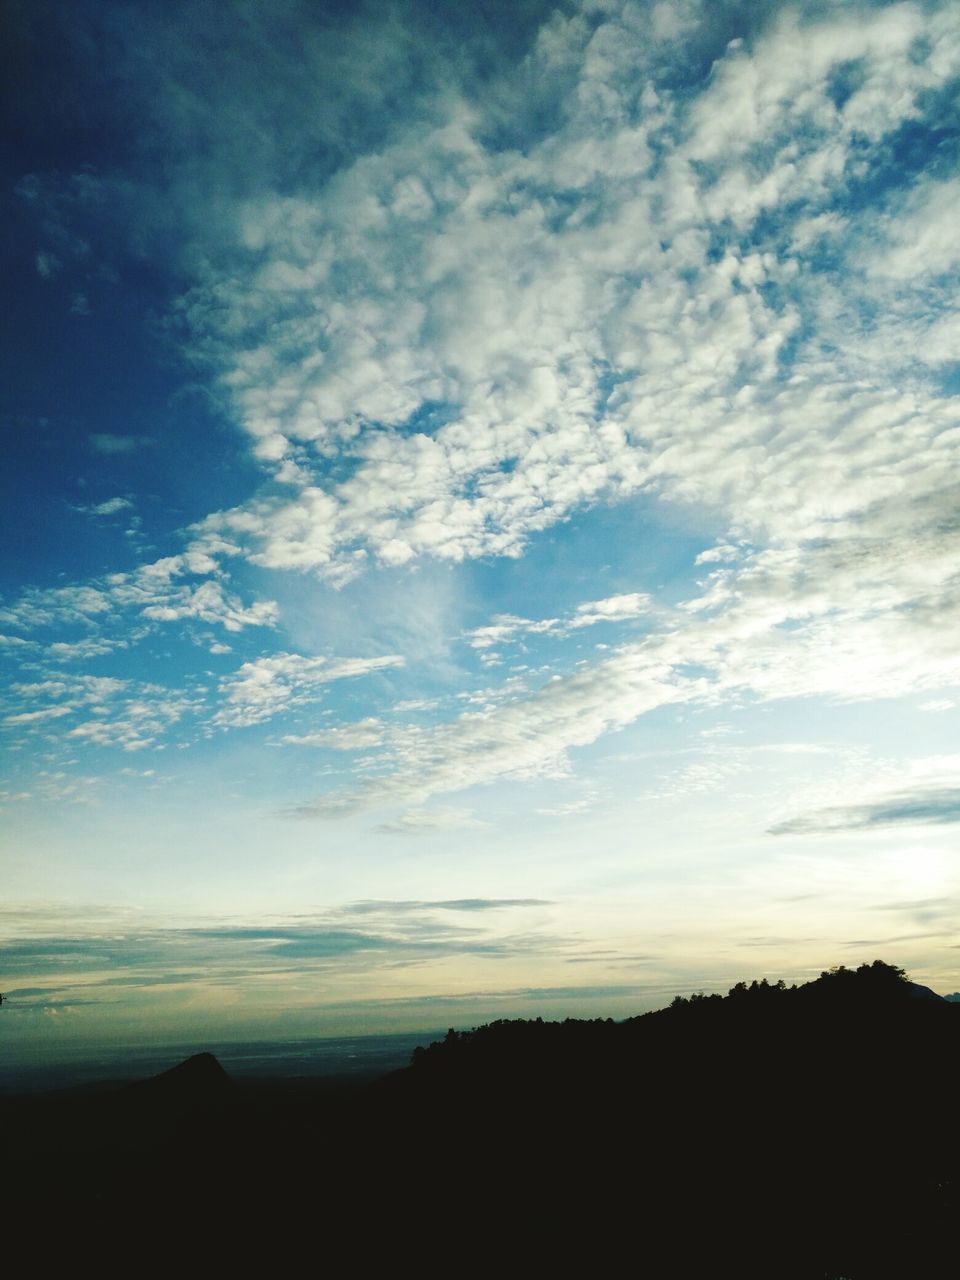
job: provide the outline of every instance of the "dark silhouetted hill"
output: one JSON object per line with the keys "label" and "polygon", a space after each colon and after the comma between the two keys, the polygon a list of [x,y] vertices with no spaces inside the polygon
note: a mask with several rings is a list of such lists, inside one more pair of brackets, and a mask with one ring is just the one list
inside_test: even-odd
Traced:
{"label": "dark silhouetted hill", "polygon": [[476,1167],[496,1168],[495,1145],[507,1149],[499,1179],[512,1195],[538,1198],[567,1220],[643,1222],[675,1240],[671,1263],[682,1274],[712,1274],[702,1251],[706,1240],[735,1268],[723,1274],[814,1275],[927,1277],[952,1274],[960,1196],[957,1119],[953,1102],[960,1047],[958,1008],[909,982],[901,971],[879,962],[852,970],[839,967],[800,987],[764,981],[738,984],[726,995],[679,997],[665,1010],[622,1021],[501,1021],[447,1038],[417,1053],[409,1073],[383,1083],[397,1112],[418,1117],[407,1131],[410,1141],[418,1127],[438,1143],[448,1120],[470,1118],[468,1144]]}
{"label": "dark silhouetted hill", "polygon": [[411,1066],[370,1086],[307,1082],[232,1084],[207,1054],[143,1085],[93,1097],[48,1099],[21,1113],[13,1134],[21,1166],[62,1194],[72,1189],[84,1210],[132,1220],[149,1204],[151,1212],[238,1216],[298,1237],[323,1227],[324,1239],[348,1243],[365,1269],[415,1260],[480,1273],[635,1270],[640,1276],[876,1280],[955,1276],[960,1202],[960,1133],[953,1103],[960,1049],[960,1010],[880,961],[852,970],[840,967],[801,987],[763,981],[737,984],[725,995],[678,997],[669,1008],[619,1022],[609,1020],[504,1020],[456,1033],[416,1052]]}
{"label": "dark silhouetted hill", "polygon": [[216,1057],[210,1053],[201,1053],[192,1056],[157,1076],[131,1084],[129,1088],[143,1094],[149,1093],[155,1098],[176,1098],[187,1100],[222,1098],[231,1087],[231,1081]]}

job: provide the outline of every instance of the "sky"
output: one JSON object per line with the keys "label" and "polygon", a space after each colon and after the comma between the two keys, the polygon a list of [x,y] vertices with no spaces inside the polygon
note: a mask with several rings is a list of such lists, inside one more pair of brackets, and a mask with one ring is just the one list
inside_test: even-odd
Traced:
{"label": "sky", "polygon": [[960,232],[960,12],[953,3],[485,0],[479,4],[17,0],[5,7],[2,178],[4,524],[0,608],[3,863],[0,902],[0,1041],[21,1059],[181,1039],[335,1035],[472,1024],[495,1016],[624,1016],[761,975],[803,982],[831,965],[882,958],[943,993],[960,987],[960,736]]}

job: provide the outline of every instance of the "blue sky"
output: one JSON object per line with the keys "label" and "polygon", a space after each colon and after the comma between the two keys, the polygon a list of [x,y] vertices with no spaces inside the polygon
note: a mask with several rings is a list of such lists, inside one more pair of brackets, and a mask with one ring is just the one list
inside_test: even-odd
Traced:
{"label": "blue sky", "polygon": [[3,1015],[6,1040],[25,1056],[109,1042],[415,1028],[509,1013],[627,1013],[759,974],[802,979],[830,964],[881,956],[942,991],[958,987],[958,559],[960,19],[953,4],[617,3],[426,5],[56,3],[14,5],[5,20],[13,60],[3,109],[14,126],[3,160],[5,526],[0,631],[3,660]]}

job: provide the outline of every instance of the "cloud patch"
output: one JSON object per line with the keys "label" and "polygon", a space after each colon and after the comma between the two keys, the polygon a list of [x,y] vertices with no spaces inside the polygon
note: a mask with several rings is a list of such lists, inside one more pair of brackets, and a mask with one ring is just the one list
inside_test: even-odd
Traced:
{"label": "cloud patch", "polygon": [[132,509],[134,505],[132,501],[126,498],[118,496],[92,506],[77,508],[86,514],[99,517],[104,517],[116,514],[122,511]]}
{"label": "cloud patch", "polygon": [[626,593],[579,605],[569,625],[572,630],[596,624],[602,622],[618,622],[635,618],[649,611],[652,602],[650,596],[644,593]]}
{"label": "cloud patch", "polygon": [[384,739],[384,726],[382,721],[374,717],[368,717],[360,721],[300,735],[284,735],[280,741],[286,745],[317,747],[349,752],[380,746]]}
{"label": "cloud patch", "polygon": [[552,905],[550,900],[535,898],[462,898],[458,899],[418,900],[363,900],[349,904],[343,909],[346,914],[366,915],[370,914],[442,911],[470,912],[546,906]]}
{"label": "cloud patch", "polygon": [[447,807],[434,809],[412,809],[402,813],[398,817],[379,824],[377,830],[386,834],[416,836],[432,832],[483,828],[486,824],[477,817],[471,809]]}
{"label": "cloud patch", "polygon": [[857,804],[824,808],[779,823],[770,829],[770,834],[781,835],[867,830],[889,827],[924,825],[950,825],[960,822],[960,787],[928,787],[896,793],[883,799]]}
{"label": "cloud patch", "polygon": [[325,686],[334,681],[359,677],[404,666],[404,658],[398,654],[366,658],[329,659],[325,657],[308,657],[291,653],[279,654],[244,663],[236,673],[223,679],[219,687],[223,705],[213,718],[213,723],[225,727],[249,726],[267,720],[278,714],[323,699]]}
{"label": "cloud patch", "polygon": [[103,456],[122,455],[131,453],[138,449],[155,443],[152,437],[106,433],[91,433],[88,438],[89,446],[92,452]]}
{"label": "cloud patch", "polygon": [[255,994],[257,982],[279,983],[285,992],[300,979],[316,981],[329,973],[336,981],[392,966],[409,967],[474,955],[492,961],[552,950],[559,940],[534,926],[525,932],[503,933],[499,915],[549,905],[538,899],[465,898],[433,901],[362,901],[308,917],[271,919],[256,924],[222,921],[183,927],[163,927],[127,918],[111,927],[71,932],[67,917],[57,933],[42,931],[58,914],[37,909],[30,932],[0,942],[0,963],[21,1003],[38,1010],[46,1006],[132,1004],[146,988],[179,987],[202,998],[205,993],[244,989]]}

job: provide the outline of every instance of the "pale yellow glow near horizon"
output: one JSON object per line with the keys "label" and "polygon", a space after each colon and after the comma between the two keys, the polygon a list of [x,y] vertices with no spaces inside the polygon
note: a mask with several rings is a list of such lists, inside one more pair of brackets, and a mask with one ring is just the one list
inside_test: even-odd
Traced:
{"label": "pale yellow glow near horizon", "polygon": [[898,892],[923,898],[940,894],[947,888],[950,869],[942,852],[922,845],[911,845],[890,854],[886,860],[889,875]]}

